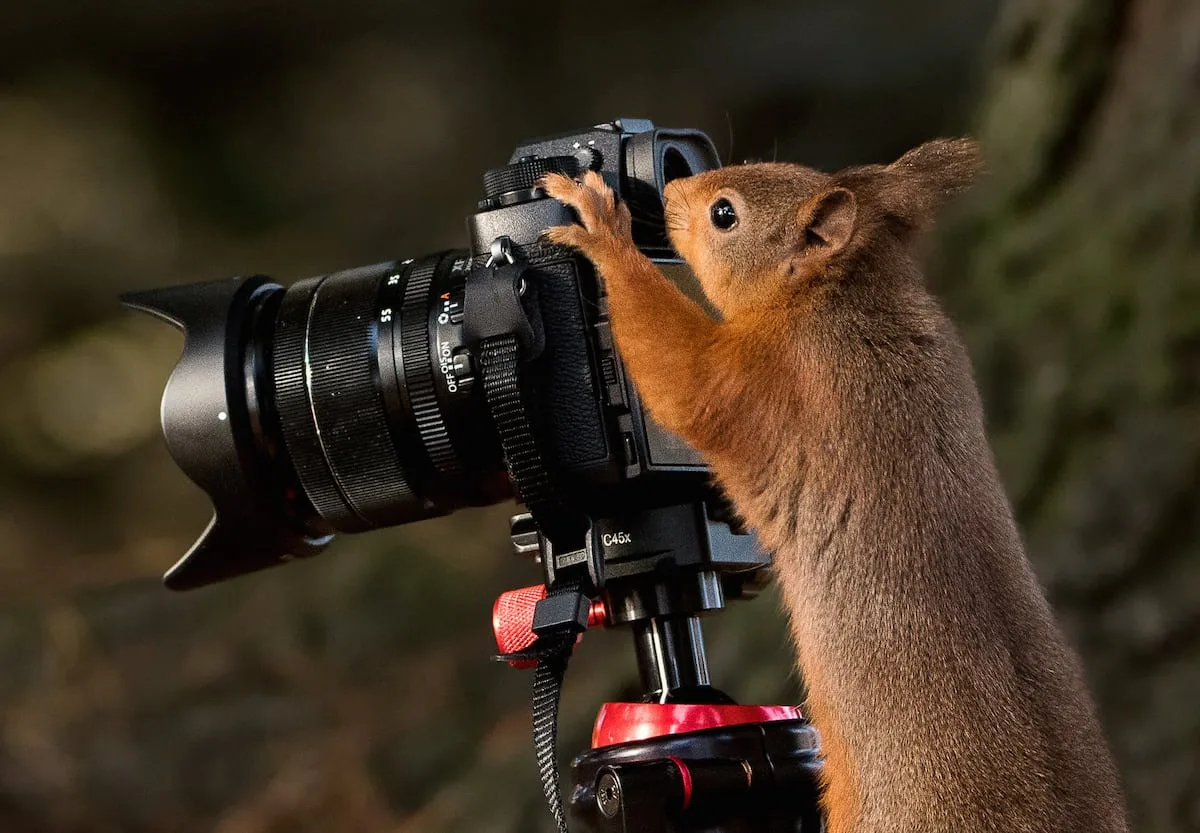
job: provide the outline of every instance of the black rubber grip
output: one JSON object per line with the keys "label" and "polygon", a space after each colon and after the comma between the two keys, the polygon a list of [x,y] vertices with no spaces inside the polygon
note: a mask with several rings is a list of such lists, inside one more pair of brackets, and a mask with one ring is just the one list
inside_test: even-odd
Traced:
{"label": "black rubber grip", "polygon": [[275,324],[273,366],[272,370],[278,411],[285,443],[300,482],[316,511],[338,529],[346,531],[363,531],[370,528],[370,524],[356,513],[338,486],[328,463],[318,430],[310,397],[308,379],[311,373],[307,353],[309,315],[321,278],[314,278],[296,283],[286,292]]}
{"label": "black rubber grip", "polygon": [[309,390],[318,432],[331,472],[345,498],[358,515],[377,527],[400,521],[400,512],[413,497],[388,429],[378,369],[377,330],[375,303],[381,280],[393,270],[374,266],[342,272],[327,278],[317,287],[308,325]]}

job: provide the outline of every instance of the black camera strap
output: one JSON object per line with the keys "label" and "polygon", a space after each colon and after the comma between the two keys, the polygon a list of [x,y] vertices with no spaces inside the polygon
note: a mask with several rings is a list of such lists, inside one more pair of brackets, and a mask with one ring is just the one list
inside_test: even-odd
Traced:
{"label": "black camera strap", "polygon": [[539,659],[534,671],[532,694],[532,715],[534,750],[543,792],[559,833],[567,833],[564,806],[561,791],[557,757],[557,723],[563,683],[574,642],[573,638],[555,639],[544,658]]}
{"label": "black camera strap", "polygon": [[533,645],[523,651],[497,656],[500,661],[535,661],[532,695],[532,721],[535,756],[545,797],[559,833],[567,833],[557,762],[557,723],[563,683],[567,666],[579,633],[586,629],[589,600],[581,591],[579,581],[565,581],[555,586],[539,604],[534,620],[534,630],[539,635]]}
{"label": "black camera strap", "polygon": [[[543,536],[550,541],[552,550],[567,551],[578,548],[584,541],[589,519],[560,498],[534,428],[527,387],[521,384],[522,363],[540,353],[540,330],[525,312],[526,304],[536,309],[536,301],[523,277],[523,263],[490,268],[467,282],[466,308],[469,336],[479,356],[481,381],[486,402],[502,449],[505,464],[520,501],[526,506]],[[564,676],[578,634],[586,627],[586,606],[579,581],[555,581],[538,608],[550,616],[537,630],[538,640],[522,654],[499,656],[497,660],[536,660],[532,690],[532,724],[535,755],[543,791],[559,833],[568,833],[557,765],[557,722]],[[472,306],[489,310],[487,316],[472,316]]]}
{"label": "black camera strap", "polygon": [[[485,395],[502,447],[507,468],[521,499],[545,535],[554,541],[556,531],[560,537],[578,534],[555,493],[532,431],[519,383],[519,350],[515,335],[500,335],[481,342],[481,372]],[[557,762],[557,723],[563,680],[575,641],[575,633],[540,636],[531,648],[520,656],[504,655],[499,660],[536,659],[532,690],[532,724],[535,756],[543,791],[559,833],[567,833]],[[578,595],[578,584],[570,583],[552,588],[548,597],[567,593]]]}
{"label": "black camera strap", "polygon": [[485,338],[480,345],[480,364],[484,394],[501,447],[506,467],[520,500],[530,512],[542,533],[554,543],[581,540],[586,526],[586,518],[566,506],[561,500],[546,466],[533,429],[520,380],[520,351],[517,337],[511,333]]}
{"label": "black camera strap", "polygon": [[511,263],[476,270],[466,283],[464,337],[479,357],[484,396],[497,434],[507,469],[520,501],[525,504],[540,530],[560,552],[580,547],[589,522],[585,515],[562,501],[533,424],[535,409],[528,386],[521,381],[522,365],[540,356],[544,341],[538,310],[536,281],[526,281],[527,264]]}

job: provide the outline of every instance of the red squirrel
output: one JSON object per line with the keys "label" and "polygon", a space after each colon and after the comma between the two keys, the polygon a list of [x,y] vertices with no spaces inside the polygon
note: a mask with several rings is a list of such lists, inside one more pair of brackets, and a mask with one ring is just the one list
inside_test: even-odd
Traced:
{"label": "red squirrel", "polygon": [[983,411],[966,349],[923,281],[916,244],[946,198],[966,189],[982,170],[982,154],[970,139],[938,139],[914,148],[892,164],[856,166],[832,174],[789,163],[735,165],[670,181],[664,192],[666,231],[720,316],[710,317],[662,274],[632,241],[630,213],[597,174],[589,171],[578,181],[555,173],[542,180],[546,193],[575,209],[580,222],[546,230],[549,240],[582,251],[605,283],[615,343],[651,414],[701,452],[741,518],[771,553],[808,695],[806,708],[823,741],[822,803],[829,833],[1111,832],[1128,830],[1121,785],[1078,659],[1062,634],[1026,554],[986,436]]}

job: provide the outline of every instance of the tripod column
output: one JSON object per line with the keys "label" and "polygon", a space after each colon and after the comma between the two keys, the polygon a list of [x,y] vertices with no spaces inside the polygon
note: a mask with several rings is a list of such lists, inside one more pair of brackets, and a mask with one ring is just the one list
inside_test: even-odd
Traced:
{"label": "tripod column", "polygon": [[632,623],[637,660],[646,700],[654,702],[722,702],[728,699],[711,687],[700,620],[696,615],[668,615],[654,617]]}

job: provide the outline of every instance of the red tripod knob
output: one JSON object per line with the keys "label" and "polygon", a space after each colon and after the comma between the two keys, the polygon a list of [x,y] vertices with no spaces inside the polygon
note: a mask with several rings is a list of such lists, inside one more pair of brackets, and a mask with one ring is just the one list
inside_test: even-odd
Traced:
{"label": "red tripod knob", "polygon": [[[544,585],[536,585],[505,592],[498,597],[493,608],[492,624],[497,646],[501,654],[517,653],[526,650],[533,645],[537,638],[532,629],[536,604],[548,595]],[[588,618],[588,628],[604,625],[607,621],[607,612],[603,601],[597,600],[591,603]],[[533,668],[535,662],[515,660],[508,663],[513,667],[520,669]]]}

